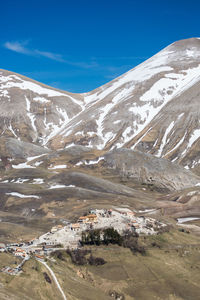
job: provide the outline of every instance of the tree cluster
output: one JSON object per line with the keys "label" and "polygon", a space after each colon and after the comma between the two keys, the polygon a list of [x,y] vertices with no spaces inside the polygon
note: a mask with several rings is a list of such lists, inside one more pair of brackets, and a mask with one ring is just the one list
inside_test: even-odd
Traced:
{"label": "tree cluster", "polygon": [[63,256],[63,252],[59,250],[57,250],[53,252],[52,251],[51,256],[52,256],[59,259],[63,261],[65,260]]}
{"label": "tree cluster", "polygon": [[146,253],[145,247],[140,245],[139,244],[138,237],[140,236],[136,233],[133,233],[129,231],[126,231],[123,236],[123,241],[122,243],[123,247],[128,248],[134,253],[138,253],[137,252],[143,255],[147,254]]}
{"label": "tree cluster", "polygon": [[87,264],[87,260],[85,256],[92,251],[79,249],[73,250],[67,249],[66,252],[71,258],[72,262],[73,263],[77,265],[83,265]]}
{"label": "tree cluster", "polygon": [[115,244],[122,245],[122,238],[120,234],[113,228],[108,228],[101,230],[99,229],[86,231],[82,233],[81,241],[80,242],[82,246],[85,245],[100,245],[102,244],[107,245],[111,243],[111,244]]}
{"label": "tree cluster", "polygon": [[[105,264],[106,262],[103,258],[99,257],[94,257],[91,252],[91,250],[80,249],[72,250],[68,250],[70,249],[66,250],[67,254],[71,257],[72,263],[76,264],[77,265],[84,265],[88,264],[97,266]],[[89,258],[85,257],[89,254],[90,254]]]}
{"label": "tree cluster", "polygon": [[144,247],[139,245],[138,240],[139,235],[135,232],[126,231],[121,235],[113,228],[108,228],[104,229],[91,230],[83,232],[82,231],[82,235],[80,243],[82,246],[87,245],[101,245],[116,244],[123,247],[128,248],[134,253],[141,253],[143,256],[146,252]]}

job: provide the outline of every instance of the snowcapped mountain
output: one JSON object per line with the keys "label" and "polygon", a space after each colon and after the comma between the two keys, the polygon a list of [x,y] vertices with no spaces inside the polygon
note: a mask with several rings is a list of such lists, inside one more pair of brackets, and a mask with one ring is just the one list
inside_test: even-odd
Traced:
{"label": "snowcapped mountain", "polygon": [[81,112],[84,106],[83,103],[83,98],[81,95],[60,91],[20,75],[4,70],[0,70],[0,134],[5,136],[14,137],[26,141],[38,143],[44,145],[50,137],[55,135],[59,129],[69,121],[72,117]]}
{"label": "snowcapped mountain", "polygon": [[[85,104],[86,102],[85,110],[75,117],[50,141],[49,145],[56,148],[71,143],[93,146],[99,149],[109,149],[122,147],[126,147],[152,153],[159,157],[165,157],[175,161],[180,162],[187,167],[193,167],[200,162],[200,154],[196,153],[195,147],[200,141],[200,117],[199,95],[200,89],[200,39],[193,38],[176,42],[164,49],[154,56],[135,68],[125,74],[103,86],[89,93],[83,94]],[[195,154],[195,158],[188,160],[187,157]]]}
{"label": "snowcapped mountain", "polygon": [[129,206],[135,210],[156,210],[156,214],[162,218],[166,215],[172,217],[200,217],[200,104],[200,39],[190,39],[174,43],[137,67],[116,79],[93,91],[82,94],[73,94],[55,89],[15,73],[0,70],[0,189],[1,197],[0,206],[1,224],[7,222],[5,228],[10,237],[10,228],[7,224],[27,224],[32,230],[45,226],[46,230],[63,220],[69,220],[91,207]]}
{"label": "snowcapped mountain", "polygon": [[200,39],[194,38],[176,42],[167,47],[151,58],[118,78],[91,92],[82,94],[72,94],[51,88],[20,75],[6,71],[0,70],[0,132],[2,136],[13,137],[45,146],[54,149],[60,149],[69,145],[78,144],[106,150],[124,147],[150,153],[158,157],[163,157],[180,163],[187,168],[197,167],[200,163],[200,154],[198,150],[200,142],[200,104]]}

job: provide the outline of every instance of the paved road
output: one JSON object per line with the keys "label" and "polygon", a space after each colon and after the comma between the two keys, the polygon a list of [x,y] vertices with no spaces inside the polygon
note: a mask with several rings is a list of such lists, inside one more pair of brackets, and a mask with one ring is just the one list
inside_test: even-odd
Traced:
{"label": "paved road", "polygon": [[67,299],[58,281],[55,274],[51,268],[50,268],[46,262],[39,260],[38,261],[40,262],[46,267],[52,276],[56,284],[62,295],[64,300],[68,300]]}

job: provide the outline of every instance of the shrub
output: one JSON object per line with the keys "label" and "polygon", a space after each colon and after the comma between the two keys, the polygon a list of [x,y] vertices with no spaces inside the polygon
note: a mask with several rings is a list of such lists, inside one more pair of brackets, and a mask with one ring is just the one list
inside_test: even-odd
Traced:
{"label": "shrub", "polygon": [[94,265],[97,266],[105,264],[106,262],[103,258],[99,257],[95,257],[91,254],[88,260],[88,262],[90,265]]}
{"label": "shrub", "polygon": [[87,250],[82,250],[78,249],[74,250],[68,250],[70,249],[66,250],[67,254],[71,257],[72,263],[76,264],[77,265],[83,265],[87,264],[87,260],[85,256],[89,253],[91,253],[91,251]]}
{"label": "shrub", "polygon": [[154,241],[155,242],[153,242],[150,244],[154,247],[156,247],[160,249],[161,247],[158,243]]}
{"label": "shrub", "polygon": [[[66,250],[67,254],[71,257],[72,263],[76,264],[77,265],[83,265],[88,264],[96,266],[102,265],[106,263],[106,262],[103,258],[99,257],[94,257],[91,252],[91,250],[84,250],[80,249],[74,250],[68,250],[70,249]],[[90,253],[90,256],[87,260],[86,255]]]}
{"label": "shrub", "polygon": [[167,225],[167,226],[162,227],[158,229],[157,234],[161,234],[167,232],[169,232],[172,228],[172,226],[171,225]]}
{"label": "shrub", "polygon": [[116,300],[125,300],[125,296],[124,295],[119,293],[115,291],[109,291],[109,296]]}
{"label": "shrub", "polygon": [[51,279],[47,273],[45,272],[43,272],[44,277],[47,282],[51,284]]}
{"label": "shrub", "polygon": [[134,253],[138,253],[137,252],[143,255],[147,254],[146,253],[146,251],[144,247],[145,246],[140,246],[138,243],[138,236],[134,233],[132,234],[131,232],[127,232],[123,237],[123,241],[122,243],[123,247],[128,248]]}
{"label": "shrub", "polygon": [[57,250],[53,252],[52,251],[51,256],[52,256],[59,259],[63,261],[65,260],[63,256],[63,252],[59,250]]}

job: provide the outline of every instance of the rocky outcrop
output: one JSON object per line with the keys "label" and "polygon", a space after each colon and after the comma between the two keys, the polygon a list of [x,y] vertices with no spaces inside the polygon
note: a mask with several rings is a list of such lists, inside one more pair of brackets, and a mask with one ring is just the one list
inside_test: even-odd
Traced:
{"label": "rocky outcrop", "polygon": [[22,159],[27,159],[25,158],[41,155],[47,153],[51,152],[50,151],[49,149],[38,146],[31,143],[25,142],[12,138],[7,138],[3,137],[1,138],[0,139],[0,158],[5,157],[13,159],[17,158]]}
{"label": "rocky outcrop", "polygon": [[200,178],[188,170],[184,169],[183,167],[162,158],[157,158],[152,155],[137,151],[128,149],[116,149],[104,155],[105,164],[108,168],[112,168],[117,170],[122,176],[127,177],[131,180],[133,180],[149,185],[153,185],[162,189],[171,190],[179,190],[193,186],[200,183]]}

